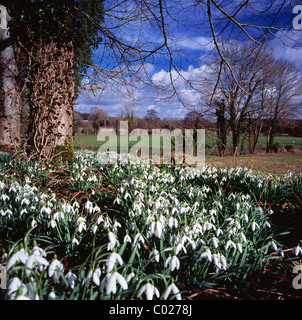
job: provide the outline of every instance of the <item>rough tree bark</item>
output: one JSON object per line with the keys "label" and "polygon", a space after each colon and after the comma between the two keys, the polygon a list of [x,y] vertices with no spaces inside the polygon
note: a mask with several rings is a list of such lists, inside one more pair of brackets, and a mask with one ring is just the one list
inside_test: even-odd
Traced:
{"label": "rough tree bark", "polygon": [[0,4],[0,62],[1,88],[0,111],[0,149],[10,151],[19,147],[21,143],[20,129],[20,124],[22,103],[20,87],[17,80],[19,73],[13,45],[10,35],[8,25],[10,18],[6,8]]}
{"label": "rough tree bark", "polygon": [[72,131],[73,121],[73,108],[75,101],[75,78],[73,65],[74,59],[74,52],[72,42],[68,43],[64,46],[59,46],[53,42],[46,45],[41,38],[41,42],[37,44],[31,53],[33,60],[29,77],[29,81],[31,85],[29,100],[30,108],[30,115],[31,119],[29,128],[28,137],[29,154],[58,162],[66,163],[68,160],[72,160],[74,156]]}

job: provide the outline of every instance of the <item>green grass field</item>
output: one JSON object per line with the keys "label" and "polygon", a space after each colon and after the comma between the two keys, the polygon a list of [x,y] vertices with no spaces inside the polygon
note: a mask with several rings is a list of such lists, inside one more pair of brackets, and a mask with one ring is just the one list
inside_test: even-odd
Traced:
{"label": "green grass field", "polygon": [[[289,171],[300,173],[302,172],[302,153],[295,153],[267,154],[264,152],[265,148],[265,137],[261,137],[258,146],[259,153],[254,155],[241,155],[236,157],[230,156],[220,157],[206,154],[206,164],[211,164],[218,168],[229,168],[239,166],[241,167],[272,174],[281,175]],[[77,135],[74,139],[74,146],[75,150],[80,150],[89,149],[97,152],[101,146],[105,142],[97,141],[97,136],[87,135]],[[295,148],[299,149],[302,148],[302,138],[292,137],[277,137],[275,142],[279,141],[281,145],[291,145]],[[136,146],[137,147],[141,146],[146,149],[149,143],[148,137],[144,137]],[[207,146],[215,144],[215,138],[210,136],[211,137],[206,137],[206,144]],[[113,150],[116,144],[114,140],[106,142],[106,147],[110,146]],[[123,143],[123,136],[120,141],[118,138],[117,144],[118,148]],[[133,147],[136,143],[129,141],[129,148]],[[211,148],[206,148],[206,151],[212,151]]]}
{"label": "green grass field", "polygon": [[[98,141],[96,135],[76,135],[74,138],[74,145],[75,149],[88,149],[92,150],[97,151],[102,144],[106,141],[103,139],[102,141]],[[282,146],[290,145],[298,149],[302,148],[302,137],[276,137],[276,142],[279,142]],[[212,136],[206,136],[206,151],[216,150],[216,137]],[[257,145],[257,149],[260,151],[265,151],[266,145],[266,137],[261,136]],[[139,143],[141,146],[146,147],[148,146],[149,142],[148,136],[142,137],[142,139]],[[119,149],[120,143],[125,144],[126,137],[117,137],[117,145]],[[113,147],[116,145],[114,139],[109,138],[112,140],[105,143],[107,146]],[[229,150],[231,150],[231,138],[228,139],[227,148]],[[135,145],[135,141],[129,141],[129,148]]]}

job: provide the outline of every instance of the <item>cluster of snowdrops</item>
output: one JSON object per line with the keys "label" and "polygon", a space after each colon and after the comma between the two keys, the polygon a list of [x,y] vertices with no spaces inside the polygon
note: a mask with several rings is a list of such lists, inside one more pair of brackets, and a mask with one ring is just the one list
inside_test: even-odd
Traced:
{"label": "cluster of snowdrops", "polygon": [[[276,232],[270,221],[273,210],[257,201],[260,197],[280,197],[278,193],[283,179],[272,181],[270,176],[255,174],[249,170],[240,168],[227,170],[218,170],[210,166],[195,168],[167,165],[158,166],[138,158],[122,155],[116,163],[103,165],[100,156],[90,151],[78,151],[68,167],[68,174],[55,180],[51,174],[53,169],[38,162],[24,163],[10,159],[8,155],[1,154],[0,191],[0,263],[5,266],[7,274],[7,290],[0,291],[3,299],[158,299],[187,299],[193,289],[210,287],[217,281],[241,281],[256,269],[263,268],[271,259],[282,258],[284,249],[278,241]],[[300,185],[301,177],[290,177],[291,181]],[[296,256],[302,252],[298,244],[294,249]],[[116,159],[116,154],[111,153],[112,159]],[[269,182],[271,186],[263,192]]]}

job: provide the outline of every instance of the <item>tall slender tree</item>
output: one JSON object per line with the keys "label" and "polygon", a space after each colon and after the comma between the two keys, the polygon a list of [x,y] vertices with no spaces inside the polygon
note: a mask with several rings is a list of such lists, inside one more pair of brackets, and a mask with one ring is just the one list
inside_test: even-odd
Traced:
{"label": "tall slender tree", "polygon": [[22,101],[21,100],[21,92],[19,80],[19,72],[17,64],[15,52],[12,39],[9,28],[10,15],[6,7],[0,4],[0,81],[1,85],[0,100],[0,148],[6,150],[11,150],[19,147],[21,142],[20,131],[20,122]]}
{"label": "tall slender tree", "polygon": [[30,119],[27,144],[29,154],[47,158],[55,158],[56,160],[65,162],[73,157],[73,141],[72,137],[73,109],[85,71],[92,62],[92,51],[97,47],[101,40],[99,32],[87,18],[77,13],[76,8],[81,8],[81,12],[86,12],[101,24],[102,18],[102,1],[86,0],[52,0],[46,1],[16,0],[10,7],[12,14],[12,29],[16,47],[21,48],[26,67],[23,71],[24,78],[26,78],[27,94],[27,99],[30,109]]}

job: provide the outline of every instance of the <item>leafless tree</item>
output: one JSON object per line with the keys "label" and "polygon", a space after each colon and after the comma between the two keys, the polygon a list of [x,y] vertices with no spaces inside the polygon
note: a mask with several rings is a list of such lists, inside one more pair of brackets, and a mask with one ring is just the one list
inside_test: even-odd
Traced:
{"label": "leafless tree", "polygon": [[[239,149],[241,137],[249,128],[258,119],[263,115],[263,104],[259,103],[259,98],[261,100],[261,92],[268,84],[271,74],[268,70],[274,60],[271,52],[259,46],[257,50],[247,42],[239,44],[237,41],[228,41],[221,45],[224,51],[224,55],[228,60],[231,67],[232,71],[225,64],[220,71],[220,63],[211,63],[213,77],[210,76],[210,86],[208,102],[211,110],[212,102],[212,93],[214,89],[216,93],[216,101],[225,101],[226,107],[226,112],[228,116],[230,129],[232,133],[232,138],[233,152]],[[215,78],[219,68],[220,75],[218,84]],[[214,113],[216,110],[214,105],[212,109]]]}
{"label": "leafless tree", "polygon": [[[101,26],[95,23],[103,37],[103,42],[100,46],[94,63],[91,67],[92,72],[87,75],[83,88],[97,94],[105,88],[112,87],[131,98],[133,93],[132,89],[124,89],[133,86],[140,88],[139,81],[151,86],[155,84],[150,77],[149,65],[157,61],[164,62],[167,66],[170,76],[170,82],[164,89],[162,83],[158,90],[166,92],[166,100],[176,96],[185,107],[190,108],[185,102],[177,87],[177,82],[180,78],[188,82],[191,88],[200,92],[200,81],[188,79],[181,70],[182,61],[186,61],[203,63],[206,58],[195,57],[187,54],[182,46],[182,42],[173,31],[181,28],[199,36],[206,32],[211,35],[210,40],[220,59],[219,66],[216,77],[216,85],[213,89],[211,103],[213,101],[223,68],[227,68],[240,90],[249,93],[236,76],[231,61],[224,51],[222,44],[227,39],[232,39],[238,41],[248,41],[254,50],[259,50],[259,47],[266,46],[268,39],[276,38],[284,42],[284,38],[293,40],[293,44],[297,44],[297,40],[288,33],[293,29],[291,24],[284,25],[278,24],[280,15],[286,10],[290,14],[293,8],[300,1],[288,0],[273,0],[260,2],[253,0],[232,1],[222,0],[191,0],[187,1],[173,0],[107,0],[105,4],[104,16],[106,21]],[[93,23],[93,19],[88,15],[77,8],[79,12]],[[194,19],[189,19],[187,14],[189,10],[194,15]]]}
{"label": "leafless tree", "polygon": [[271,150],[274,144],[274,140],[278,126],[282,119],[295,119],[298,113],[302,110],[301,106],[302,100],[302,78],[301,73],[293,63],[284,60],[280,60],[275,62],[272,66],[273,77],[271,79],[271,86],[266,90],[268,127],[267,134],[267,153]]}

